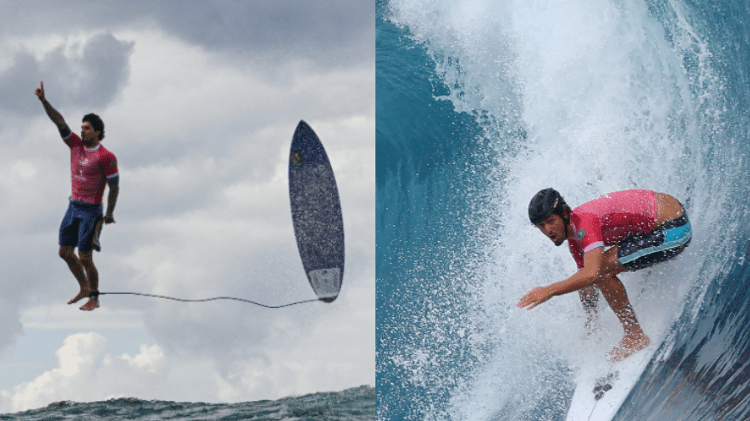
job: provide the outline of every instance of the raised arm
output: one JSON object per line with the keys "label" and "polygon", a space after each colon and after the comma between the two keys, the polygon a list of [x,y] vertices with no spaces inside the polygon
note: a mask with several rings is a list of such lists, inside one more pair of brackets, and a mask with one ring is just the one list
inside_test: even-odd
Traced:
{"label": "raised arm", "polygon": [[70,131],[69,127],[62,116],[58,111],[54,109],[46,99],[44,91],[43,82],[41,82],[40,88],[35,89],[35,93],[39,99],[42,103],[47,114],[52,121],[57,127],[59,131],[62,136],[66,136]]}

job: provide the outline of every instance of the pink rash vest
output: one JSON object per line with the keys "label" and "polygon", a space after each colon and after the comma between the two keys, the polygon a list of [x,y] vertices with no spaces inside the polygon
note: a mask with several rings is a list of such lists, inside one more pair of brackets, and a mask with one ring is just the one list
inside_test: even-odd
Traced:
{"label": "pink rash vest", "polygon": [[615,245],[624,239],[632,236],[652,231],[654,227],[658,209],[653,190],[627,190],[607,194],[585,203],[573,210],[571,214],[571,221],[575,239],[569,240],[569,248],[580,270],[584,267],[583,257],[585,253],[596,248]]}
{"label": "pink rash vest", "polygon": [[72,133],[63,140],[71,149],[71,175],[72,193],[71,197],[74,201],[96,204],[101,204],[106,181],[119,177],[116,156],[100,144],[92,148],[86,147],[77,134]]}

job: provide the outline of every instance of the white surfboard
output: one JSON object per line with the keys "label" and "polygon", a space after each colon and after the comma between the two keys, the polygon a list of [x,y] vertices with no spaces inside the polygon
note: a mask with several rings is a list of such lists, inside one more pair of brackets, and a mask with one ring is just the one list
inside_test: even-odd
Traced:
{"label": "white surfboard", "polygon": [[567,416],[565,421],[611,421],[622,405],[641,376],[657,348],[656,344],[652,344],[619,362],[605,364],[593,362],[582,369],[576,380],[577,384]]}

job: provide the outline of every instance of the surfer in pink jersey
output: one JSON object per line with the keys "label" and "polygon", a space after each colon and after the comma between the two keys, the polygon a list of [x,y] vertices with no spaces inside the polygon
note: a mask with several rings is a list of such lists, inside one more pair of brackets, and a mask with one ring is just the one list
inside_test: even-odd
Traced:
{"label": "surfer in pink jersey", "polygon": [[618,361],[649,345],[649,339],[640,326],[623,285],[617,277],[620,272],[639,270],[670,259],[681,253],[688,245],[692,237],[691,225],[682,204],[671,195],[645,190],[630,190],[610,193],[583,204],[572,211],[557,191],[550,188],[536,194],[529,205],[529,219],[558,247],[566,241],[579,269],[574,275],[562,281],[533,289],[518,302],[518,306],[531,309],[555,296],[577,291],[587,313],[589,328],[594,324],[600,291],[623,325],[625,335],[617,347],[609,353],[609,359]]}
{"label": "surfer in pink jersey", "polygon": [[[72,190],[68,208],[61,224],[59,236],[59,255],[67,264],[80,286],[80,292],[67,304],[73,304],[88,296],[89,300],[79,309],[89,311],[99,308],[98,295],[98,272],[93,261],[93,249],[100,250],[98,239],[98,228],[102,221],[107,224],[115,223],[113,215],[119,191],[119,177],[117,161],[114,155],[99,143],[104,137],[104,124],[97,114],[88,114],[83,117],[80,137],[71,131],[60,113],[46,100],[43,83],[35,91],[49,117],[57,127],[64,141],[70,149]],[[109,187],[107,210],[104,215],[102,202],[105,186]],[[79,255],[74,254],[77,246]]]}

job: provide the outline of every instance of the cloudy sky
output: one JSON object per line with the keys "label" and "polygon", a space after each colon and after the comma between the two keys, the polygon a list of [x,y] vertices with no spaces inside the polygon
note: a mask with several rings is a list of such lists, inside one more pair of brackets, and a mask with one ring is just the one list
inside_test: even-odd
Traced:
{"label": "cloudy sky", "polygon": [[[166,1],[0,1],[6,19],[0,29],[0,237],[0,413],[16,412],[63,400],[90,401],[119,397],[181,401],[239,402],[342,389],[375,383],[375,229],[374,3],[370,0]],[[66,304],[79,287],[58,254],[57,233],[70,194],[69,151],[33,93],[43,79],[47,98],[77,133],[82,115],[96,111],[107,125],[103,144],[117,156],[120,169],[120,194],[113,224],[104,227],[101,253],[95,254],[102,291],[130,291],[190,298],[233,296],[275,305],[314,298],[299,261],[290,215],[287,187],[287,152],[296,124],[303,118],[317,132],[331,159],[341,195],[346,237],[346,270],[341,296],[331,304],[317,302],[280,309],[267,309],[233,301],[189,304],[135,296],[103,296],[101,309],[86,313]]]}

